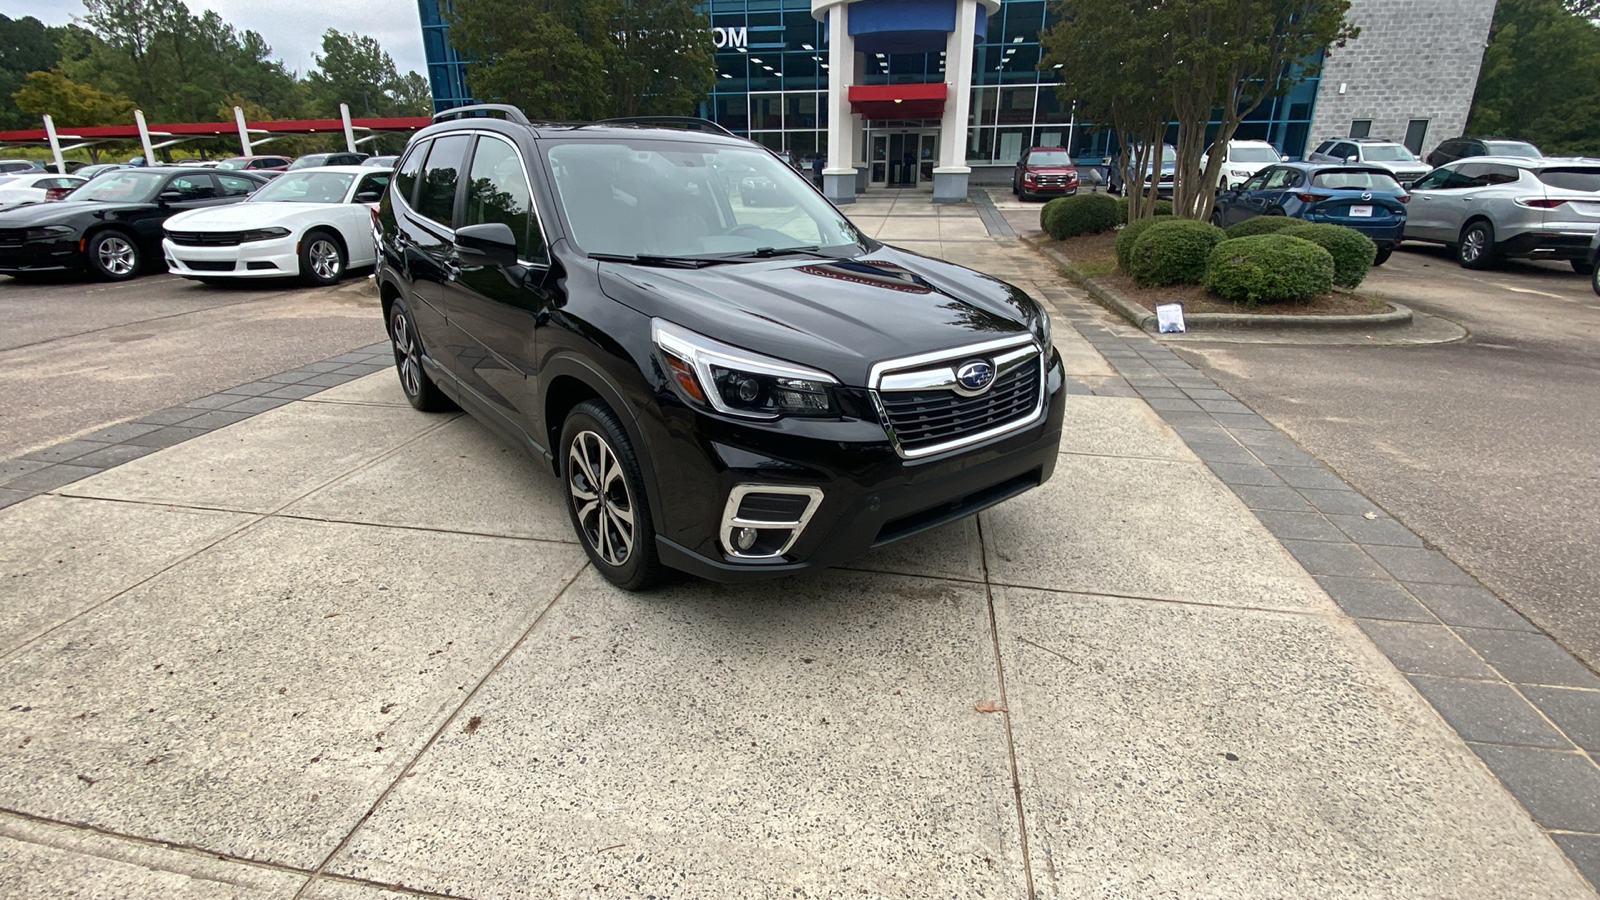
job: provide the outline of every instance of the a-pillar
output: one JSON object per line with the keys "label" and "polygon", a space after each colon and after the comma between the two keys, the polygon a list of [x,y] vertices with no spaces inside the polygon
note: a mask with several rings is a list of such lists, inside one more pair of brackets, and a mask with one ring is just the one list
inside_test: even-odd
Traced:
{"label": "a-pillar", "polygon": [[933,170],[933,202],[938,203],[955,203],[967,200],[970,168],[966,163],[966,154],[974,56],[974,41],[978,0],[957,0],[955,29],[949,34],[946,51],[947,95],[941,124],[939,165]]}
{"label": "a-pillar", "polygon": [[823,195],[836,204],[852,204],[856,196],[855,139],[852,130],[852,118],[848,92],[854,65],[854,41],[847,29],[848,2],[820,2],[813,1],[813,15],[825,7],[827,16],[829,74],[828,85],[828,139],[826,164],[823,173]]}

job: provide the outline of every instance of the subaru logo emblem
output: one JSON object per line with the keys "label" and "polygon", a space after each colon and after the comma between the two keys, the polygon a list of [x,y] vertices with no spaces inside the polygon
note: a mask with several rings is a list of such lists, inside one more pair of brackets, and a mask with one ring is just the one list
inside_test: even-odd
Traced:
{"label": "subaru logo emblem", "polygon": [[994,365],[982,359],[969,361],[959,366],[956,371],[957,392],[969,395],[981,394],[991,386],[995,378]]}

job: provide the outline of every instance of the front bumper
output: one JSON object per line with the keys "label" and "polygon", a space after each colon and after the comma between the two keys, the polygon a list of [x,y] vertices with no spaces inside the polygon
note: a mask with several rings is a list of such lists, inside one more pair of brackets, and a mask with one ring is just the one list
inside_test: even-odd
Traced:
{"label": "front bumper", "polygon": [[[857,444],[799,439],[774,443],[771,433],[754,431],[720,421],[702,431],[705,455],[675,454],[670,472],[657,463],[657,476],[668,504],[682,497],[692,515],[657,538],[657,550],[664,564],[710,580],[729,582],[777,577],[816,568],[841,565],[877,547],[975,513],[1038,486],[1051,477],[1057,458],[1063,415],[1063,367],[1054,354],[1046,378],[1044,416],[1026,428],[979,446],[920,461],[904,461],[885,440]],[[725,550],[718,536],[725,502],[735,487],[749,484],[817,488],[823,494],[802,533],[780,558],[741,561]],[[780,446],[794,449],[780,457],[773,451]],[[661,460],[660,449],[652,447],[652,459]]]}
{"label": "front bumper", "polygon": [[175,244],[170,238],[164,239],[162,245],[167,264],[172,273],[188,278],[248,278],[293,277],[299,274],[298,237],[292,236],[262,241],[253,241],[233,246],[196,246]]}
{"label": "front bumper", "polygon": [[27,241],[19,244],[0,245],[0,274],[15,274],[40,273],[80,269],[82,259],[76,237],[67,239]]}

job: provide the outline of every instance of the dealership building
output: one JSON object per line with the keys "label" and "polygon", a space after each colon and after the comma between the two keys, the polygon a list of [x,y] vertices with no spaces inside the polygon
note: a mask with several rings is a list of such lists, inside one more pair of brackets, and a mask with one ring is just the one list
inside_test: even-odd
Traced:
{"label": "dealership building", "polygon": [[[1109,128],[1077,119],[1073,103],[1060,100],[1053,71],[1039,68],[1041,33],[1053,22],[1045,0],[711,0],[703,5],[710,18],[717,65],[717,79],[697,113],[803,163],[823,154],[825,191],[836,201],[847,202],[859,191],[893,187],[928,189],[936,202],[965,199],[968,183],[1006,182],[1023,148],[1063,145],[1083,164],[1097,164],[1115,149]],[[1494,10],[1494,0],[1353,0],[1349,18],[1362,29],[1359,39],[1325,52],[1322,71],[1251,113],[1236,137],[1266,140],[1294,158],[1329,136],[1391,137],[1422,153],[1463,132]],[[432,90],[437,110],[472,100],[464,64],[451,46],[437,0],[418,0]]]}

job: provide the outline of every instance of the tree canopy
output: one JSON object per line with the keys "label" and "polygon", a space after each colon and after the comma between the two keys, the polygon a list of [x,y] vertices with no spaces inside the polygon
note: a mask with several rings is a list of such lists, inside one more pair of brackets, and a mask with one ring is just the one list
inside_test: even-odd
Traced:
{"label": "tree canopy", "polygon": [[598,0],[582,4],[554,0],[455,0],[450,11],[452,42],[468,61],[468,79],[476,97],[515,104],[532,117],[553,120],[591,120],[618,116],[687,114],[710,90],[714,76],[714,56],[708,15],[697,10],[693,0]]}
{"label": "tree canopy", "polygon": [[1469,133],[1506,135],[1529,140],[1551,155],[1600,154],[1600,28],[1594,21],[1600,10],[1599,0],[1499,0],[1467,128]]}

